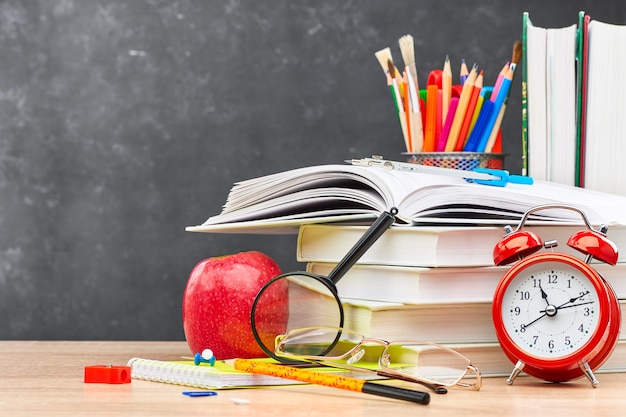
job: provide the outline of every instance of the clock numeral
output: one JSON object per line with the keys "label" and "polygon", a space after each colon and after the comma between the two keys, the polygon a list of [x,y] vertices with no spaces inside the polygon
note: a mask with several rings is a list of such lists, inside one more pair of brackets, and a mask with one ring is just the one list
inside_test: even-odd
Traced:
{"label": "clock numeral", "polygon": [[584,327],[584,325],[582,324],[578,327],[578,331],[581,331],[579,332],[583,333],[585,332]]}
{"label": "clock numeral", "polygon": [[521,310],[519,306],[516,306],[514,309],[514,311],[515,315],[519,316],[521,314]]}
{"label": "clock numeral", "polygon": [[520,299],[523,300],[530,300],[530,292],[528,291],[523,291],[521,292],[520,293]]}
{"label": "clock numeral", "polygon": [[551,349],[555,348],[554,347],[554,340],[549,340],[548,343],[548,347]]}
{"label": "clock numeral", "polygon": [[558,275],[556,274],[549,274],[548,277],[548,283],[551,284],[557,284],[558,279]]}
{"label": "clock numeral", "polygon": [[570,346],[571,345],[571,341],[570,336],[565,336],[565,344],[566,346]]}
{"label": "clock numeral", "polygon": [[590,314],[590,309],[589,307],[585,307],[584,310],[583,315],[585,316],[589,316]]}
{"label": "clock numeral", "polygon": [[526,325],[522,324],[520,326],[520,332],[523,333],[526,331]]}
{"label": "clock numeral", "polygon": [[533,344],[536,345],[538,341],[539,336],[533,336]]}

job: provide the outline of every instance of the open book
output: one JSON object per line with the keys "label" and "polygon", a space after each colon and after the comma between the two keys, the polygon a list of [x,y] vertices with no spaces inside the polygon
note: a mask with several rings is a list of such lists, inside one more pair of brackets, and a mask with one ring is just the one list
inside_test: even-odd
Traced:
{"label": "open book", "polygon": [[[295,232],[301,224],[338,221],[363,222],[370,221],[381,213],[394,207],[398,208],[397,223],[406,225],[445,224],[473,225],[480,224],[498,225],[516,223],[528,209],[545,204],[573,205],[585,212],[592,224],[626,224],[626,197],[618,196],[555,183],[537,181],[532,185],[509,183],[502,187],[471,183],[462,178],[444,175],[348,165],[322,165],[295,169],[239,182],[232,187],[221,213],[210,218],[200,225],[187,227],[188,232],[269,232],[274,228],[291,227]],[[528,221],[543,222],[583,223],[581,216],[572,210],[551,209],[538,211]]]}

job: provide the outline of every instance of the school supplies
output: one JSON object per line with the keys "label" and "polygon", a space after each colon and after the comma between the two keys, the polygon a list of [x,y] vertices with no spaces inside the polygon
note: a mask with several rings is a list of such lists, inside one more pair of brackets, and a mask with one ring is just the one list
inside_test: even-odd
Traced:
{"label": "school supplies", "polygon": [[292,367],[259,362],[254,360],[240,359],[236,359],[230,362],[236,369],[258,375],[265,375],[288,379],[300,382],[320,385],[352,391],[365,393],[427,405],[430,400],[430,395],[425,392],[391,386],[379,384],[347,377],[339,377],[305,369],[300,369]]}
{"label": "school supplies", "polygon": [[[294,384],[299,382],[289,382],[284,379],[265,375],[247,373],[236,369],[220,360],[216,362],[214,366],[204,365],[196,365],[191,361],[164,361],[141,358],[131,358],[127,365],[130,369],[130,378],[207,389],[220,389]],[[345,376],[375,379],[376,376],[351,371],[320,367],[314,369],[319,372],[330,373],[336,376]],[[271,359],[263,358],[258,360],[268,363],[275,363]]]}
{"label": "school supplies", "polygon": [[[375,54],[386,76],[387,84],[390,88],[408,153],[437,152],[501,152],[501,139],[500,128],[504,115],[515,68],[520,61],[521,51],[521,41],[515,41],[512,60],[504,65],[494,82],[493,94],[484,101],[487,89],[483,91],[485,72],[474,63],[470,71],[463,58],[458,77],[458,84],[452,73],[452,65],[450,57],[446,56],[442,69],[433,69],[428,75],[425,89],[420,92],[418,84],[413,39],[411,35],[405,35],[398,40],[405,64],[403,75],[399,75],[393,61],[390,47],[379,50]],[[485,101],[493,102],[483,108]]]}

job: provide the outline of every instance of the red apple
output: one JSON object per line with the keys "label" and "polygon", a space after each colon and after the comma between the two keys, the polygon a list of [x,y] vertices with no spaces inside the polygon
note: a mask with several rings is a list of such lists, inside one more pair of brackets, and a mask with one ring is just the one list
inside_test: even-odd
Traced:
{"label": "red apple", "polygon": [[[255,297],[264,284],[282,272],[275,261],[268,256],[258,251],[250,251],[220,257],[208,258],[198,263],[193,269],[189,277],[183,297],[182,313],[184,333],[192,355],[205,349],[211,349],[218,360],[234,358],[250,358],[267,356],[259,346],[253,336],[250,321],[251,308]],[[288,312],[287,288],[285,283],[264,293],[263,304],[267,303],[266,309],[259,305],[257,311],[267,312],[273,323],[275,334],[281,334],[287,326]]]}

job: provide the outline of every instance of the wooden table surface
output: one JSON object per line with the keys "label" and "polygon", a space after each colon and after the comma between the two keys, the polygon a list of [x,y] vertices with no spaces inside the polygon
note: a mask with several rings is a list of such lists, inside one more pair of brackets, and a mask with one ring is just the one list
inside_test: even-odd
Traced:
{"label": "wooden table surface", "polygon": [[[361,393],[355,393],[327,387],[306,385],[248,389],[220,390],[217,396],[194,398],[181,395],[185,387],[155,382],[135,380],[128,384],[87,384],[83,382],[84,366],[98,364],[125,365],[132,356],[164,360],[178,360],[189,353],[186,342],[0,341],[0,416],[70,416],[74,415],[105,416],[111,415],[138,416],[297,416],[338,415],[342,417],[355,416],[407,415],[432,416],[475,415],[488,416],[538,416],[546,413],[557,416],[605,416],[622,414],[626,408],[626,373],[599,374],[600,386],[594,390],[585,378],[562,384],[547,383],[530,377],[519,377],[511,387],[501,378],[485,378],[482,391],[476,392],[453,389],[446,395],[432,395],[430,404],[425,406]],[[233,399],[247,399],[248,405],[236,404]],[[415,387],[408,383],[397,383],[408,388]]]}

